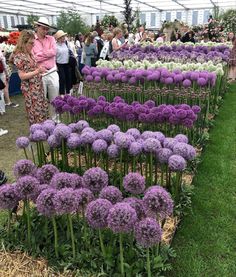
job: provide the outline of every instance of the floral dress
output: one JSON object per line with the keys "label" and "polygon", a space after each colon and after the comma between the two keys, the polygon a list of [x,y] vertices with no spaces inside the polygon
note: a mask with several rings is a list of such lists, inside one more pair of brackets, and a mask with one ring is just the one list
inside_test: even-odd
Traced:
{"label": "floral dress", "polygon": [[[21,80],[21,87],[22,93],[25,99],[25,105],[30,125],[36,123],[40,123],[47,119],[49,115],[48,105],[48,101],[45,97],[43,88],[42,77],[38,74],[27,80]],[[18,53],[14,55],[14,63],[20,72],[21,71],[27,73],[31,72],[37,69],[37,64],[35,60],[31,55],[24,53]]]}

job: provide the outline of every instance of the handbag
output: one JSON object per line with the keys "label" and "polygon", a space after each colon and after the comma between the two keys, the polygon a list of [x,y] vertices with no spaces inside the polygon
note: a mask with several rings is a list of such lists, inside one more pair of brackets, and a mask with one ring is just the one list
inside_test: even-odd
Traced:
{"label": "handbag", "polygon": [[77,65],[77,61],[72,51],[72,49],[71,51],[68,47],[69,53],[69,64],[71,67],[75,67]]}
{"label": "handbag", "polygon": [[6,87],[5,86],[4,82],[0,79],[0,90],[2,90]]}

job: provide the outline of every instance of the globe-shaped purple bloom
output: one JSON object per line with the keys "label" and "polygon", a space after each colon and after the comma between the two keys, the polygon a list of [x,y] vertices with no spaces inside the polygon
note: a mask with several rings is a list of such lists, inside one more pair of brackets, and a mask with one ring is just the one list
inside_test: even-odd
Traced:
{"label": "globe-shaped purple bloom", "polygon": [[182,134],[179,134],[175,136],[174,139],[175,139],[179,142],[188,143],[188,137],[187,136]]}
{"label": "globe-shaped purple bloom", "polygon": [[31,141],[35,142],[46,141],[48,137],[46,133],[42,130],[35,130],[34,133],[31,134]]}
{"label": "globe-shaped purple bloom", "polygon": [[120,127],[114,124],[110,125],[106,128],[109,130],[114,134],[117,132],[120,132]]}
{"label": "globe-shaped purple bloom", "polygon": [[52,120],[52,123],[51,120],[49,120],[45,121],[42,125],[42,129],[47,135],[51,135],[52,134],[54,129],[55,129],[55,124]]}
{"label": "globe-shaped purple bloom", "polygon": [[95,193],[99,193],[102,189],[108,185],[108,175],[105,171],[98,167],[93,167],[95,168],[91,168],[86,171],[83,176],[84,186],[89,189],[93,192]]}
{"label": "globe-shaped purple bloom", "polygon": [[26,137],[20,137],[19,138],[18,137],[16,141],[16,145],[18,148],[22,148],[23,149],[28,147],[30,142],[28,138]]}
{"label": "globe-shaped purple bloom", "polygon": [[117,134],[114,139],[115,143],[118,147],[122,149],[125,148],[125,149],[129,148],[130,144],[135,141],[134,137],[133,136],[121,133],[115,133]]}
{"label": "globe-shaped purple bloom", "polygon": [[42,184],[48,184],[52,181],[51,180],[56,173],[60,173],[59,172],[58,168],[53,165],[49,164],[45,165],[43,165],[39,170],[38,168],[37,174],[37,178],[40,182]]}
{"label": "globe-shaped purple bloom", "polygon": [[92,132],[83,132],[80,137],[82,145],[91,144],[96,140],[96,134]]}
{"label": "globe-shaped purple bloom", "polygon": [[79,175],[75,173],[71,173],[70,175],[71,181],[71,187],[75,189],[78,189],[83,188],[84,184],[83,183],[83,178]]}
{"label": "globe-shaped purple bloom", "polygon": [[163,143],[164,148],[168,148],[172,150],[173,150],[173,146],[174,147],[177,142],[178,144],[178,141],[176,139],[172,138],[166,137]]}
{"label": "globe-shaped purple bloom", "polygon": [[54,130],[53,133],[54,136],[55,134],[56,138],[62,139],[65,139],[69,138],[70,135],[72,131],[71,128],[63,124],[59,124],[61,125],[57,125]]}
{"label": "globe-shaped purple bloom", "polygon": [[137,216],[138,220],[141,220],[146,217],[145,209],[144,207],[143,200],[139,199],[135,197],[128,197],[123,200],[123,202],[128,203],[131,207],[135,209]]}
{"label": "globe-shaped purple bloom", "polygon": [[186,159],[187,159],[188,156],[189,146],[187,143],[182,142],[178,142],[178,144],[177,142],[173,148],[173,153],[181,156]]}
{"label": "globe-shaped purple bloom", "polygon": [[94,196],[90,189],[83,188],[79,188],[81,189],[77,189],[73,192],[75,193],[75,197],[77,205],[77,211],[82,211],[83,214],[85,210],[85,209],[89,202],[90,203],[94,198]]}
{"label": "globe-shaped purple bloom", "polygon": [[182,156],[178,155],[173,155],[169,158],[168,163],[168,168],[169,166],[170,170],[175,171],[181,171],[185,170],[185,169],[187,165],[186,161]]}
{"label": "globe-shaped purple bloom", "polygon": [[107,149],[107,153],[109,157],[109,158],[114,159],[118,157],[119,153],[119,147],[117,145],[113,144],[111,144]]}
{"label": "globe-shaped purple bloom", "polygon": [[159,150],[158,150],[157,154],[157,158],[160,163],[163,164],[167,164],[169,159],[172,154],[173,156],[173,151],[168,148],[163,148]]}
{"label": "globe-shaped purple bloom", "polygon": [[61,140],[59,139],[54,135],[50,135],[47,140],[48,144],[50,147],[51,148],[56,148],[60,146],[61,144]]}
{"label": "globe-shaped purple bloom", "polygon": [[10,210],[16,207],[18,203],[19,200],[18,195],[16,190],[15,185],[5,184],[0,187],[0,209],[3,209]]}
{"label": "globe-shaped purple bloom", "polygon": [[145,193],[143,200],[144,206],[146,210],[147,215],[151,217],[163,219],[169,216],[173,213],[173,208],[174,204],[169,193],[162,187],[160,186],[151,186]]}
{"label": "globe-shaped purple bloom", "polygon": [[106,151],[106,150],[108,146],[106,141],[102,139],[98,139],[94,141],[92,145],[92,148],[94,152],[98,154],[98,153],[102,153],[102,152]]}
{"label": "globe-shaped purple bloom", "polygon": [[66,188],[71,188],[73,187],[72,178],[73,178],[70,173],[62,172],[54,174],[54,175],[51,180],[50,185],[52,187],[59,190]]}
{"label": "globe-shaped purple bloom", "polygon": [[35,165],[32,161],[24,159],[20,160],[18,160],[14,166],[13,169],[15,177],[18,178],[27,175],[31,175],[35,174],[35,173],[37,169]]}
{"label": "globe-shaped purple bloom", "polygon": [[137,142],[132,142],[129,147],[128,151],[130,155],[135,156],[137,156],[141,154],[143,149],[143,145],[141,143]]}
{"label": "globe-shaped purple bloom", "polygon": [[186,78],[183,82],[183,86],[186,88],[190,87],[192,84],[191,80],[187,79]]}
{"label": "globe-shaped purple bloom", "polygon": [[20,178],[17,181],[15,186],[17,195],[22,199],[25,200],[29,199],[34,198],[35,194],[37,194],[38,186],[39,188],[40,184],[39,181],[35,178],[31,176],[24,176]]}
{"label": "globe-shaped purple bloom", "polygon": [[34,124],[33,123],[30,127],[30,132],[31,134],[35,132],[37,130],[42,130],[42,125],[38,123]]}
{"label": "globe-shaped purple bloom", "polygon": [[122,201],[123,198],[122,193],[117,187],[113,186],[108,186],[104,188],[100,191],[99,198],[105,199],[109,200],[112,204],[115,204]]}
{"label": "globe-shaped purple bloom", "polygon": [[132,173],[132,172],[130,173],[124,177],[123,182],[124,189],[128,192],[132,193],[133,194],[139,194],[144,192],[145,188],[145,178],[141,175],[138,173]]}
{"label": "globe-shaped purple bloom", "polygon": [[109,143],[110,142],[113,140],[113,135],[112,131],[107,129],[104,129],[97,132],[97,138],[102,139]]}
{"label": "globe-shaped purple bloom", "polygon": [[162,231],[160,226],[158,222],[155,219],[151,218],[146,218],[136,223],[134,230],[135,237],[138,244],[145,248],[148,248],[157,245],[161,240],[162,235]]}
{"label": "globe-shaped purple bloom", "polygon": [[56,211],[55,207],[56,201],[55,197],[58,191],[52,188],[48,188],[48,189],[43,190],[39,195],[36,201],[37,208],[38,212],[44,215],[45,216],[50,217],[54,215],[55,215]]}
{"label": "globe-shaped purple bloom", "polygon": [[84,128],[89,127],[89,123],[88,122],[84,120],[81,120],[77,122],[76,124],[76,128],[80,133]]}
{"label": "globe-shaped purple bloom", "polygon": [[131,128],[127,130],[126,133],[126,134],[131,135],[136,139],[134,140],[136,140],[140,138],[141,134],[139,130],[135,128]]}
{"label": "globe-shaped purple bloom", "polygon": [[193,106],[192,107],[192,111],[196,114],[200,113],[201,112],[201,108],[199,106],[195,105]]}
{"label": "globe-shaped purple bloom", "polygon": [[55,196],[55,205],[56,213],[61,215],[64,214],[70,214],[76,212],[77,208],[76,198],[75,194],[75,190],[71,188],[64,188],[64,189],[57,191],[57,192]]}
{"label": "globe-shaped purple bloom", "polygon": [[85,215],[89,225],[93,228],[98,229],[106,228],[107,226],[107,220],[109,212],[112,207],[112,203],[106,199],[98,199],[89,203],[86,209],[86,213]]}
{"label": "globe-shaped purple bloom", "polygon": [[143,144],[143,148],[146,153],[156,153],[160,148],[161,150],[161,144],[158,139],[153,138],[149,138],[145,140]]}
{"label": "globe-shaped purple bloom", "polygon": [[137,221],[137,215],[135,209],[134,209],[127,203],[117,203],[110,209],[107,220],[108,222],[108,227],[115,233],[124,233],[131,232],[133,229],[134,225]]}
{"label": "globe-shaped purple bloom", "polygon": [[81,144],[81,140],[80,136],[74,133],[71,133],[71,134],[67,140],[67,144],[68,148],[73,149],[77,149]]}

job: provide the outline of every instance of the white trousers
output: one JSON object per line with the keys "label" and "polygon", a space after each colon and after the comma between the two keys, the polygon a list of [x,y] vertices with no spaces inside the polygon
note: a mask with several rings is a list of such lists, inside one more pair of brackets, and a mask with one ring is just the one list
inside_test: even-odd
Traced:
{"label": "white trousers", "polygon": [[[5,113],[5,105],[4,94],[4,90],[0,90],[0,112],[1,114]],[[4,73],[0,73],[0,79],[5,83],[6,80],[5,75]]]}
{"label": "white trousers", "polygon": [[[59,95],[59,77],[57,71],[54,71],[42,77],[43,85],[45,96],[49,101],[50,102],[57,96]],[[55,118],[56,116],[55,110],[54,109],[52,105],[50,103],[49,107],[49,111],[50,117]]]}

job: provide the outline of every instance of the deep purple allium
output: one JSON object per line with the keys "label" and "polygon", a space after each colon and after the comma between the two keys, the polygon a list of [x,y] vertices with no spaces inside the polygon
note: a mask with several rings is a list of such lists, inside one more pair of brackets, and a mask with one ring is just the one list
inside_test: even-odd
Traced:
{"label": "deep purple allium", "polygon": [[137,243],[143,247],[148,248],[157,245],[161,240],[162,234],[162,230],[159,224],[155,219],[151,218],[146,218],[136,223],[134,230],[135,236]]}
{"label": "deep purple allium", "polygon": [[122,149],[123,148],[127,149],[128,147],[129,149],[130,144],[135,141],[134,137],[133,136],[121,133],[116,133],[116,135],[114,139],[115,143],[118,147]]}
{"label": "deep purple allium", "polygon": [[120,127],[117,125],[113,124],[111,125],[110,125],[106,128],[109,130],[114,134],[117,132],[120,132]]}
{"label": "deep purple allium", "polygon": [[61,140],[55,137],[57,136],[54,135],[50,135],[47,140],[47,142],[50,148],[56,148],[60,146],[61,144]]}
{"label": "deep purple allium", "polygon": [[110,142],[113,140],[113,135],[112,131],[111,131],[107,129],[104,129],[97,132],[97,138],[104,140],[109,143]]}
{"label": "deep purple allium", "polygon": [[145,140],[143,144],[143,148],[146,153],[156,153],[160,148],[161,150],[161,145],[160,141],[154,138],[149,138]]}
{"label": "deep purple allium", "polygon": [[36,124],[32,124],[30,127],[30,133],[32,134],[33,133],[37,130],[42,130],[42,125],[37,123]]}
{"label": "deep purple allium", "polygon": [[45,165],[43,165],[39,170],[38,168],[37,174],[37,178],[40,182],[42,184],[48,184],[52,181],[51,180],[56,173],[60,173],[59,172],[58,168],[53,165],[49,164]]}
{"label": "deep purple allium", "polygon": [[45,216],[50,217],[54,215],[55,215],[56,211],[55,207],[56,201],[55,197],[57,193],[57,190],[52,188],[48,188],[48,189],[43,190],[39,195],[36,201],[37,208],[38,212],[44,215]]}
{"label": "deep purple allium", "polygon": [[71,188],[65,188],[56,192],[55,199],[55,205],[56,213],[59,214],[70,214],[76,212],[77,208],[76,198],[75,194],[75,190]]}
{"label": "deep purple allium", "polygon": [[181,171],[185,170],[185,169],[187,165],[186,161],[182,156],[178,155],[173,155],[169,158],[168,163],[168,165],[170,169],[170,170],[175,171]]}
{"label": "deep purple allium", "polygon": [[163,148],[159,150],[158,150],[157,154],[157,158],[160,163],[163,164],[167,164],[169,159],[172,154],[173,156],[173,151],[168,148]]}
{"label": "deep purple allium", "polygon": [[112,203],[106,199],[98,199],[89,203],[86,209],[86,213],[85,215],[89,225],[93,228],[98,229],[106,228],[108,223],[107,220],[109,212],[112,207]]}
{"label": "deep purple allium", "polygon": [[191,80],[187,79],[186,78],[183,82],[183,86],[186,88],[190,87],[192,84]]}
{"label": "deep purple allium", "polygon": [[41,193],[42,192],[45,190],[50,188],[51,187],[47,184],[40,184],[40,185],[37,189],[35,193],[31,198],[31,201],[32,199],[33,203],[36,203],[38,197]]}
{"label": "deep purple allium", "polygon": [[29,199],[34,198],[35,194],[37,194],[38,186],[39,188],[40,184],[39,181],[35,178],[31,176],[25,176],[18,179],[15,186],[17,195],[22,199],[25,200]]}
{"label": "deep purple allium", "polygon": [[56,189],[60,190],[66,188],[73,188],[73,181],[72,183],[73,175],[72,177],[70,173],[63,172],[59,172],[61,173],[56,173],[52,178],[50,184],[50,186]]}
{"label": "deep purple allium", "polygon": [[136,140],[140,138],[141,134],[139,130],[135,128],[131,128],[127,130],[126,133],[126,134],[131,135],[136,139],[134,140]]}
{"label": "deep purple allium", "polygon": [[117,187],[113,186],[108,186],[104,188],[100,191],[99,198],[105,199],[109,200],[112,204],[115,204],[122,201],[123,198],[122,193]]}
{"label": "deep purple allium", "polygon": [[92,148],[94,152],[98,154],[99,153],[106,151],[106,150],[108,146],[106,141],[102,139],[98,139],[94,141],[92,145]]}
{"label": "deep purple allium", "polygon": [[179,142],[188,143],[188,137],[187,136],[182,134],[179,134],[175,136],[174,139],[175,139]]}
{"label": "deep purple allium", "polygon": [[201,112],[201,108],[199,106],[195,105],[193,106],[192,107],[192,111],[196,114],[200,113]]}
{"label": "deep purple allium", "polygon": [[134,225],[137,221],[137,215],[135,209],[134,209],[127,203],[117,203],[110,209],[107,220],[108,222],[108,227],[115,233],[125,232],[123,233],[131,232],[133,229]]}
{"label": "deep purple allium", "polygon": [[113,159],[118,157],[119,153],[119,147],[117,145],[113,144],[111,144],[107,149],[107,153],[109,157],[109,158]]}
{"label": "deep purple allium", "polygon": [[128,151],[130,155],[135,156],[136,156],[142,153],[143,147],[143,145],[141,143],[137,142],[132,142],[129,147]]}
{"label": "deep purple allium", "polygon": [[53,133],[53,135],[57,136],[55,137],[61,139],[65,139],[69,138],[70,135],[72,131],[71,128],[70,128],[67,126],[63,124],[59,124],[61,125],[57,125],[54,130]]}
{"label": "deep purple allium", "polygon": [[17,138],[16,142],[16,146],[19,148],[24,148],[28,147],[30,142],[28,138],[26,137],[21,137]]}
{"label": "deep purple allium", "polygon": [[29,160],[21,159],[23,160],[18,160],[14,166],[13,169],[15,177],[18,178],[27,175],[34,175],[37,169],[33,162]]}
{"label": "deep purple allium", "polygon": [[98,167],[94,167],[89,169],[83,175],[84,186],[89,189],[94,193],[99,193],[102,189],[108,185],[108,175],[105,171]]}
{"label": "deep purple allium", "polygon": [[123,202],[128,203],[131,207],[135,209],[137,216],[138,220],[141,220],[146,217],[145,210],[143,202],[144,201],[135,197],[128,197],[130,198],[125,198],[123,201]]}
{"label": "deep purple allium", "polygon": [[68,139],[67,140],[67,145],[69,149],[74,149],[78,148],[81,144],[82,143],[81,139],[79,135],[74,133],[71,133]]}
{"label": "deep purple allium", "polygon": [[84,188],[79,188],[74,190],[76,202],[77,204],[77,211],[81,211],[83,214],[85,211],[87,204],[94,200],[94,196],[92,192],[88,189]]}
{"label": "deep purple allium", "polygon": [[19,200],[18,195],[16,190],[15,185],[5,184],[0,187],[0,209],[5,209],[10,210],[14,208],[15,208],[18,203]]}
{"label": "deep purple allium", "polygon": [[198,78],[197,83],[200,87],[206,86],[207,84],[207,80],[204,78],[200,78],[202,77]]}
{"label": "deep purple allium", "polygon": [[34,133],[31,134],[31,141],[35,142],[46,141],[48,137],[46,133],[42,130],[35,130]]}
{"label": "deep purple allium", "polygon": [[96,134],[92,132],[82,132],[81,136],[80,137],[82,145],[91,144],[96,140]]}
{"label": "deep purple allium", "polygon": [[143,200],[147,215],[151,217],[163,219],[169,216],[173,213],[173,208],[174,204],[169,193],[162,187],[160,186],[150,186],[145,193]]}
{"label": "deep purple allium", "polygon": [[141,175],[138,173],[130,173],[124,177],[123,182],[124,189],[128,192],[132,193],[133,194],[140,194],[144,192],[145,188],[145,178]]}
{"label": "deep purple allium", "polygon": [[71,187],[74,189],[79,189],[83,187],[84,186],[83,182],[83,178],[79,175],[75,173],[71,173],[70,175],[71,179]]}
{"label": "deep purple allium", "polygon": [[174,147],[177,142],[178,144],[178,141],[176,139],[172,138],[166,137],[163,143],[163,145],[165,148],[169,148],[169,149],[173,150],[173,146]]}

